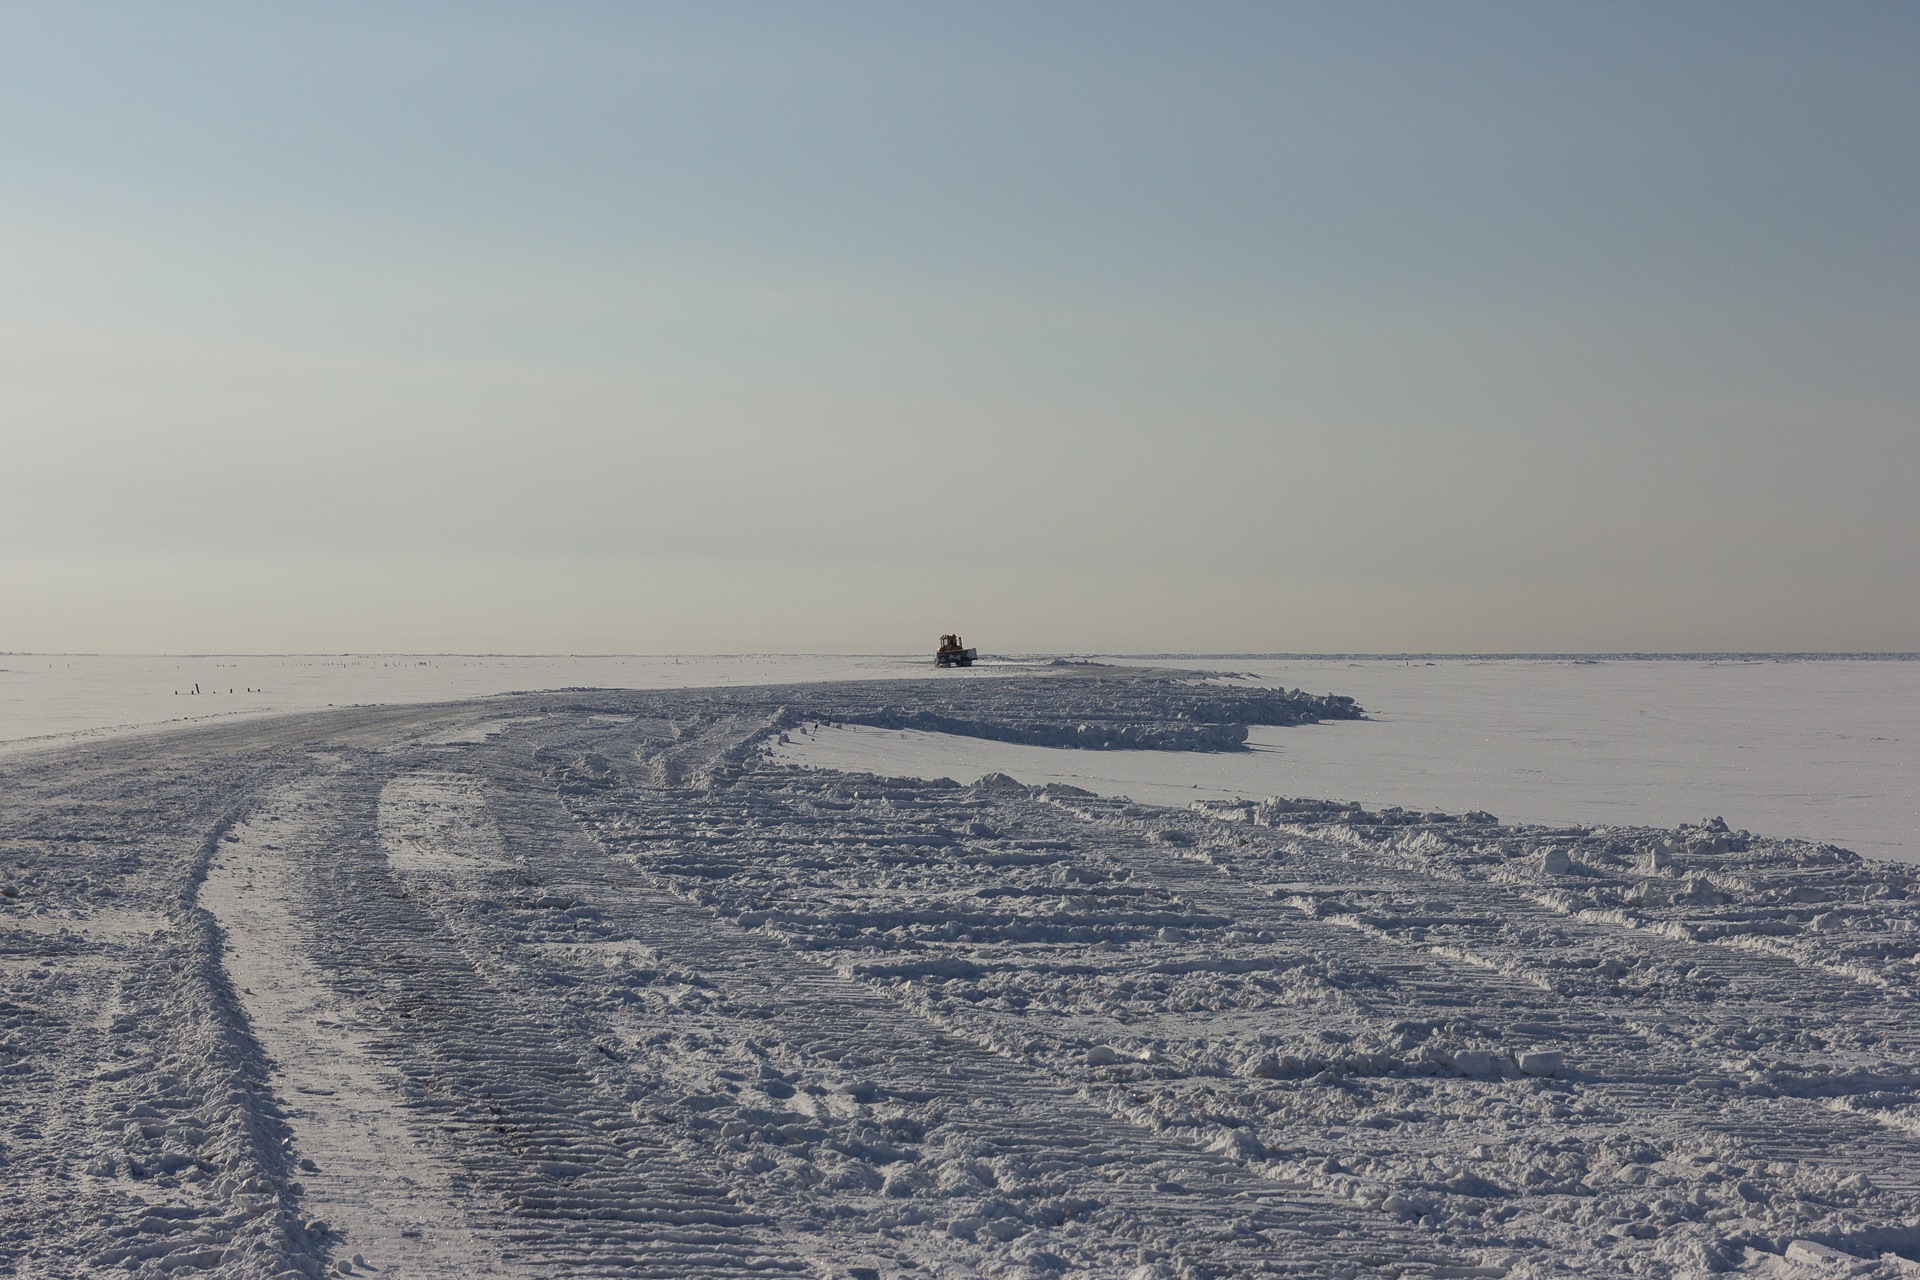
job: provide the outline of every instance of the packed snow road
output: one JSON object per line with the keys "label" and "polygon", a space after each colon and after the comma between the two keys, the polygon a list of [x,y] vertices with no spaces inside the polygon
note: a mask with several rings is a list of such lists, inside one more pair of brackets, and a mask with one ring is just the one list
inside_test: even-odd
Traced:
{"label": "packed snow road", "polygon": [[1073,670],[1047,677],[692,691],[576,692],[218,725],[21,759],[0,767],[0,1273],[30,1275],[793,1276],[1920,1275],[1920,1035],[1914,869],[1703,824],[1677,830],[1535,827],[1298,799],[1161,809],[992,775],[972,785],[795,769],[769,749],[820,724],[861,724],[1096,748],[1233,749],[1247,727],[1355,715],[1344,700],[1204,684],[1173,673]]}

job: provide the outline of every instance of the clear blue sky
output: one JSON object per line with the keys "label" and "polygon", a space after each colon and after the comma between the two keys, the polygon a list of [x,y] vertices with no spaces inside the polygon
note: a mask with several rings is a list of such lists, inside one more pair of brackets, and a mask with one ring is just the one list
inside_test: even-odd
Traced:
{"label": "clear blue sky", "polygon": [[0,650],[920,650],[945,629],[991,650],[1920,649],[1920,5],[1612,4],[14,4],[0,19]]}

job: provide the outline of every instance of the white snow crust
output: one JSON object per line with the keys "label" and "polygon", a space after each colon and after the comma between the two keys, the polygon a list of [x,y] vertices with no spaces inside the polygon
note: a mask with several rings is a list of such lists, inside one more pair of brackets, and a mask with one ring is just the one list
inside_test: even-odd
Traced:
{"label": "white snow crust", "polygon": [[[264,655],[137,656],[0,654],[0,754],[101,739],[162,725],[360,705],[391,705],[455,700],[511,692],[587,687],[652,688],[752,685],[801,681],[924,677],[930,658],[852,655],[590,656],[434,655]],[[991,675],[1005,666],[990,664],[951,674],[962,677]]]}
{"label": "white snow crust", "polygon": [[0,760],[0,1271],[33,1276],[1126,1276],[1908,1276],[1920,1274],[1920,872],[1822,843],[1755,836],[1714,819],[1673,826],[1503,824],[1482,812],[1427,812],[1278,796],[1163,806],[992,774],[973,783],[796,767],[780,752],[835,725],[944,725],[987,740],[1176,744],[1231,739],[1255,720],[1344,715],[1341,704],[1160,672],[1066,668],[1045,676],[649,691],[581,691],[205,724]]}
{"label": "white snow crust", "polygon": [[[1169,659],[1143,665],[1208,671],[1221,684],[1340,691],[1368,709],[1368,721],[1251,730],[1252,752],[1055,756],[973,739],[867,749],[843,741],[816,759],[825,766],[936,776],[1000,772],[1166,802],[1279,793],[1355,798],[1371,806],[1487,811],[1526,822],[1587,821],[1671,826],[1707,812],[1767,833],[1834,842],[1868,855],[1920,862],[1920,660],[1766,659],[1762,660],[1269,659]],[[928,657],[765,655],[700,657],[389,655],[160,658],[0,655],[0,757],[184,722],[348,706],[444,701],[513,691],[576,687],[669,688],[927,676]],[[995,660],[942,678],[960,680],[1021,673],[1027,664]],[[805,744],[822,751],[841,734]]]}
{"label": "white snow crust", "polygon": [[1236,674],[1222,684],[1340,690],[1367,708],[1368,720],[1251,730],[1248,753],[1062,751],[955,736],[851,727],[794,740],[782,758],[826,767],[967,780],[997,770],[1037,783],[1052,780],[1156,803],[1280,794],[1349,797],[1371,806],[1490,811],[1524,823],[1584,822],[1671,826],[1708,812],[1768,834],[1835,842],[1866,855],[1920,862],[1920,660],[1267,660],[1234,659],[1181,664]]}

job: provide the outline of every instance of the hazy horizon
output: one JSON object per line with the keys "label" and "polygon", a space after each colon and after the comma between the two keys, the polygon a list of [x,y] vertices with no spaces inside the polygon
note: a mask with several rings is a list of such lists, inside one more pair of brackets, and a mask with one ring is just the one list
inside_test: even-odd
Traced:
{"label": "hazy horizon", "polygon": [[16,5],[0,16],[0,540],[0,649],[54,653],[919,653],[947,629],[994,653],[1901,653],[1920,648],[1920,255],[1920,11],[1906,4],[965,6],[249,5]]}
{"label": "hazy horizon", "polygon": [[[1779,650],[1613,651],[1338,651],[1316,652],[1262,651],[1037,651],[981,652],[981,662],[1042,659],[1195,660],[1274,659],[1384,661],[1441,660],[1550,661],[1580,659],[1630,661],[1775,661],[1920,660],[1920,651]],[[927,651],[748,650],[699,652],[575,651],[388,650],[230,651],[64,651],[0,650],[0,657],[91,658],[499,658],[503,659],[566,658],[718,659],[752,657],[927,658]]]}

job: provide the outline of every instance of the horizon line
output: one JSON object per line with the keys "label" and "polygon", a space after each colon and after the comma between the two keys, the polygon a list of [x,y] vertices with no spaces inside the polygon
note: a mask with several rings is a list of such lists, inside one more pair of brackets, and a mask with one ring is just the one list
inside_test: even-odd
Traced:
{"label": "horizon line", "polygon": [[[990,654],[984,656],[1008,661],[1056,659],[1205,660],[1369,660],[1380,661],[1441,660],[1519,661],[1578,660],[1646,661],[1657,660],[1920,660],[1920,651],[1868,651],[1620,650],[1616,651],[1431,651],[1255,652],[1164,651],[1156,652],[1060,651]],[[921,658],[919,652],[753,651],[699,653],[392,651],[176,652],[0,651],[0,658],[354,658],[608,659],[847,658]]]}

